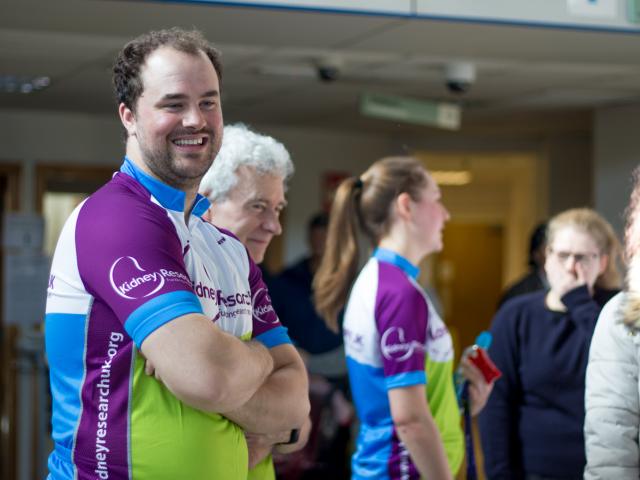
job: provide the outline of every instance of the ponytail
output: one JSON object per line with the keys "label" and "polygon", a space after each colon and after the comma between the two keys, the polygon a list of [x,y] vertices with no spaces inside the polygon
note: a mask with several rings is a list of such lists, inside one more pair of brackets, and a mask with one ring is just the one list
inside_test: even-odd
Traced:
{"label": "ponytail", "polygon": [[358,236],[359,210],[358,205],[363,186],[359,177],[352,177],[343,181],[337,189],[331,211],[325,251],[313,281],[314,297],[315,306],[318,313],[324,318],[328,328],[335,332],[339,330],[337,319],[338,314],[345,304],[350,286],[356,277],[359,255]]}
{"label": "ponytail", "polygon": [[414,201],[419,201],[422,189],[428,185],[426,171],[421,163],[413,157],[388,157],[377,161],[360,177],[352,177],[342,182],[337,190],[331,212],[325,252],[313,282],[315,307],[332,331],[338,332],[337,315],[345,305],[350,287],[356,276],[359,258],[358,232],[362,232],[363,236],[374,246],[380,241],[390,228],[390,213],[393,202],[402,193],[407,192]]}

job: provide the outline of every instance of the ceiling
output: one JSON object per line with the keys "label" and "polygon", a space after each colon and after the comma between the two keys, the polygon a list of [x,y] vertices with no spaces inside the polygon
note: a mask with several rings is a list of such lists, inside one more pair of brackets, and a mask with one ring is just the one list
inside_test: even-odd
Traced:
{"label": "ceiling", "polygon": [[[364,118],[357,112],[361,93],[374,92],[422,99],[460,101],[464,108],[463,127],[479,129],[518,123],[517,119],[537,118],[542,125],[554,125],[549,119],[558,115],[588,113],[597,107],[640,101],[640,34],[590,31],[390,17],[191,4],[113,0],[1,0],[0,5],[0,75],[48,75],[52,80],[49,88],[32,94],[0,93],[0,108],[8,108],[115,114],[110,84],[110,67],[114,56],[126,41],[147,30],[172,26],[197,27],[222,51],[225,65],[223,103],[227,120],[345,130],[394,131],[401,129],[424,131],[425,127],[404,127],[392,122]],[[476,66],[477,78],[467,93],[455,96],[446,89],[444,68],[451,61],[469,61]],[[315,64],[327,60],[340,64],[338,80],[323,83],[316,75]],[[556,128],[566,127],[565,122],[556,121]]]}

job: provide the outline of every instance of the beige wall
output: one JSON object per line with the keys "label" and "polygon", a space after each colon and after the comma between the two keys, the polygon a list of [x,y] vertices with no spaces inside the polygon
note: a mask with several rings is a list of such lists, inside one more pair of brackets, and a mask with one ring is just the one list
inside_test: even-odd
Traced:
{"label": "beige wall", "polygon": [[611,221],[615,229],[622,235],[624,224],[624,211],[627,206],[632,186],[631,175],[633,171],[640,163],[640,143],[638,139],[638,131],[640,124],[640,104],[616,107],[604,108],[597,111],[594,120],[594,165],[595,205],[597,209]]}
{"label": "beige wall", "polygon": [[567,137],[552,137],[546,140],[543,149],[544,154],[548,160],[549,172],[549,214],[553,215],[569,208],[588,206],[593,206],[593,148],[591,136],[586,134]]}

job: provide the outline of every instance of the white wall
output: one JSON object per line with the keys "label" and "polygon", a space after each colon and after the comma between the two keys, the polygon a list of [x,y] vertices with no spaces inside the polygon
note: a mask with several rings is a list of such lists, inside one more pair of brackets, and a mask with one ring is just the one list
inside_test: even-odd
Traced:
{"label": "white wall", "polygon": [[14,111],[0,111],[0,141],[2,146],[0,157],[1,161],[32,160],[45,163],[79,163],[87,165],[118,165],[123,155],[123,145],[119,121],[114,110],[114,116],[101,116],[84,114]]}
{"label": "white wall", "polygon": [[619,233],[623,233],[624,225],[623,213],[628,203],[632,185],[631,180],[631,173],[640,163],[640,142],[638,136],[638,129],[640,125],[640,104],[626,106],[600,109],[596,113],[594,119],[594,195],[596,209],[607,217]]}

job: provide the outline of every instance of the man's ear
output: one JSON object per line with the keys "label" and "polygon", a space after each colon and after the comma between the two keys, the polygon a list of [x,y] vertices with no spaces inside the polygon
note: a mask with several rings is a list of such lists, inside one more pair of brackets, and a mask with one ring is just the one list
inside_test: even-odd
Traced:
{"label": "man's ear", "polygon": [[396,197],[395,203],[397,215],[404,220],[409,220],[411,217],[411,210],[412,206],[411,202],[411,198],[409,194],[405,192],[403,192]]}
{"label": "man's ear", "polygon": [[135,128],[136,126],[135,115],[132,110],[127,107],[123,102],[119,104],[118,112],[122,123],[124,127],[127,132],[128,136],[135,136],[136,131]]}

